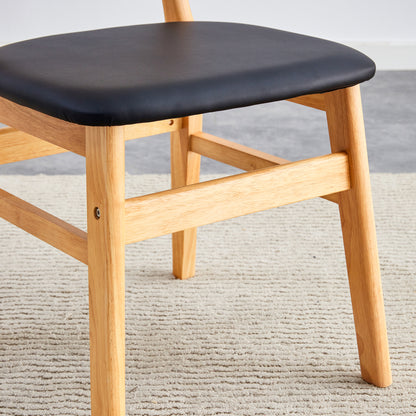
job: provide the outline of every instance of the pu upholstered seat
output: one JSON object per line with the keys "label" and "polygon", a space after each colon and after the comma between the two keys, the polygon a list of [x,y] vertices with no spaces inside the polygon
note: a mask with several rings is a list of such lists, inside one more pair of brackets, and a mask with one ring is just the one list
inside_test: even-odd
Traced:
{"label": "pu upholstered seat", "polygon": [[[86,158],[87,233],[0,188],[0,216],[19,227],[88,265],[90,325],[91,416],[125,416],[125,245],[172,233],[172,270],[175,277],[187,280],[195,275],[197,227],[264,210],[319,197],[339,205],[362,378],[382,388],[392,383],[370,184],[370,180],[359,83],[371,78],[376,70],[373,61],[359,52],[334,42],[268,28],[232,23],[194,22],[188,0],[162,0],[166,23],[115,28],[40,38],[0,47],[0,122],[8,127],[0,129],[0,165],[70,151]],[[203,129],[203,113],[240,107],[284,99],[325,112],[331,148],[330,154],[292,162],[206,133]],[[171,132],[171,190],[125,199],[125,141]],[[199,177],[201,155],[247,172],[200,183]]]}
{"label": "pu upholstered seat", "polygon": [[73,123],[95,126],[131,124],[216,111],[295,97],[301,95],[325,92],[354,85],[369,79],[374,75],[375,65],[368,57],[346,46],[320,39],[262,27],[241,24],[206,22],[177,22],[173,23],[131,26],[45,37],[0,47],[0,95],[17,103]]}

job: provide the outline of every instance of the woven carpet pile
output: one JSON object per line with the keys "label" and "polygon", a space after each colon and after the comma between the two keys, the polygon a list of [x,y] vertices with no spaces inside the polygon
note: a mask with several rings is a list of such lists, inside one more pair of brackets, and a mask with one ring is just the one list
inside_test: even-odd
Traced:
{"label": "woven carpet pile", "polygon": [[[163,237],[128,246],[126,256],[126,389],[127,415],[414,415],[416,410],[416,174],[373,174],[372,181],[394,384],[386,389],[375,388],[361,380],[337,206],[321,198],[199,228],[196,277],[187,281],[175,280],[170,273],[171,265],[170,236]],[[89,415],[89,360],[87,267],[9,224],[0,220],[0,415]],[[80,227],[85,229],[85,179],[81,176],[2,176],[0,180],[1,187]],[[169,188],[169,177],[165,175],[127,176],[127,193],[129,197]]]}

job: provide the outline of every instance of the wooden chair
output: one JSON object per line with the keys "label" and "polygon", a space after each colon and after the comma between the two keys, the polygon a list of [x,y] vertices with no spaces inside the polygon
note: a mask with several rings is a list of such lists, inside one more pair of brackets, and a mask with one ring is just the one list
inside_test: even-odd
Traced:
{"label": "wooden chair", "polygon": [[[196,227],[222,220],[316,197],[323,197],[339,205],[360,360],[363,379],[377,386],[388,386],[391,382],[389,358],[359,83],[372,77],[375,71],[374,62],[358,52],[335,43],[276,30],[236,24],[193,22],[188,0],[163,0],[166,23],[112,29],[49,37],[0,47],[0,121],[10,127],[0,130],[0,160],[2,164],[70,151],[86,157],[88,234],[0,189],[0,216],[89,266],[91,382],[92,415],[125,415],[125,390],[124,267],[125,245],[170,233],[173,237],[173,274],[182,280],[193,276],[195,267]],[[326,112],[332,153],[293,163],[202,132],[202,113],[284,99]],[[125,200],[125,141],[171,131],[172,190]],[[198,184],[201,155],[250,172]]]}

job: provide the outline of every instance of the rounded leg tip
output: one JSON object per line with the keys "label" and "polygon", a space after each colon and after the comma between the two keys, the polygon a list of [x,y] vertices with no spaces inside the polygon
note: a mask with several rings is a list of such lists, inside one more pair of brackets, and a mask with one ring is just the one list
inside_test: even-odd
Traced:
{"label": "rounded leg tip", "polygon": [[380,388],[384,388],[389,387],[392,383],[392,378],[391,374],[386,374],[380,375],[376,377],[370,377],[367,373],[366,375],[362,375],[362,379],[368,383]]}
{"label": "rounded leg tip", "polygon": [[181,280],[187,280],[194,277],[194,274],[185,274],[173,273],[173,275],[176,279]]}

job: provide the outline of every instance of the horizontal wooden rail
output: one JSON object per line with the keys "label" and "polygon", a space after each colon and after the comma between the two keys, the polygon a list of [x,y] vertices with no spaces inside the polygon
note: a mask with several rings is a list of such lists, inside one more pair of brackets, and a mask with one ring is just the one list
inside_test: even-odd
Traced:
{"label": "horizontal wooden rail", "polygon": [[310,94],[289,99],[288,101],[292,102],[317,109],[324,111],[326,111],[326,106],[325,99],[323,94]]}
{"label": "horizontal wooden rail", "polygon": [[335,153],[329,155],[262,169],[237,175],[126,200],[126,240],[127,244],[223,220],[328,194],[344,191],[350,188],[348,157],[345,153]]}
{"label": "horizontal wooden rail", "polygon": [[124,132],[125,140],[129,140],[147,137],[164,133],[173,132],[178,130],[182,128],[182,121],[181,117],[176,119],[170,119],[153,122],[128,125],[124,126]]}
{"label": "horizontal wooden rail", "polygon": [[18,130],[46,141],[80,155],[85,156],[85,126],[78,125],[61,120],[20,105],[0,97],[0,122]]}
{"label": "horizontal wooden rail", "polygon": [[[52,141],[59,144],[59,146],[49,141],[43,140],[41,134],[36,127],[32,130],[30,123],[24,127],[26,131],[32,131],[38,134],[39,138],[14,128],[6,128],[0,129],[0,165],[15,162],[46,156],[63,153],[71,150],[80,155],[85,157],[85,144],[78,138],[73,142],[65,144],[66,148],[63,147],[63,142],[59,140]],[[182,128],[182,118],[177,119],[170,119],[147,123],[143,123],[128,125],[124,126],[124,134],[125,140],[131,140],[176,131]],[[1,119],[0,113],[0,121],[6,122],[5,119]],[[29,113],[34,110],[28,109]]]}
{"label": "horizontal wooden rail", "polygon": [[290,161],[256,150],[250,148],[246,146],[202,132],[198,132],[191,136],[190,150],[201,155],[246,171],[256,170],[268,167],[290,163]]}
{"label": "horizontal wooden rail", "polygon": [[80,261],[86,264],[88,263],[87,242],[87,233],[40,209],[32,205],[5,191],[0,189],[0,217],[8,221],[29,233]]}
{"label": "horizontal wooden rail", "polygon": [[[78,125],[55,118],[15,103],[0,97],[0,122],[13,128],[0,130],[0,164],[15,162],[70,151],[85,157],[85,126]],[[182,126],[182,118],[170,119],[146,123],[141,123],[124,126],[124,133],[125,141],[180,130]],[[325,102],[323,94],[314,94],[294,98],[289,100],[304,105],[325,110]],[[246,170],[252,170],[267,166],[267,155],[258,151],[254,156],[265,159],[261,162],[252,158],[245,157],[239,164],[252,163],[252,169],[236,166]],[[275,162],[269,160],[269,165],[286,163],[283,159],[275,158]]]}
{"label": "horizontal wooden rail", "polygon": [[[192,135],[190,148],[192,151],[201,155],[246,171],[250,171],[283,164],[292,163],[288,160],[265,153],[234,142],[205,133],[200,132]],[[338,196],[335,194],[322,197],[333,202],[338,203]]]}
{"label": "horizontal wooden rail", "polygon": [[0,165],[46,156],[67,152],[67,150],[63,148],[20,131],[10,128],[0,129]]}

